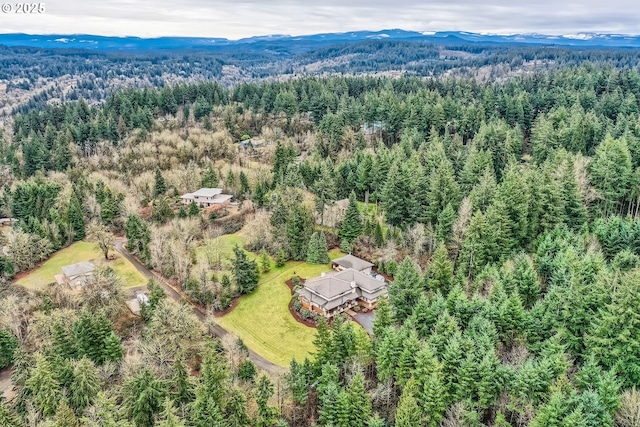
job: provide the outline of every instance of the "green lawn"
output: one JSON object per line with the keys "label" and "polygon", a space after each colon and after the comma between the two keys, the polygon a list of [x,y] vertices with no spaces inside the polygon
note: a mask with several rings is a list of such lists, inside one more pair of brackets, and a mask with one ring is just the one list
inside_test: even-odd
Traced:
{"label": "green lawn", "polygon": [[[224,258],[230,258],[234,257],[233,250],[234,245],[238,245],[241,249],[244,246],[245,242],[244,238],[237,234],[227,234],[213,239],[219,246]],[[254,254],[248,253],[252,256]]]}
{"label": "green lawn", "polygon": [[[303,278],[311,278],[319,275],[324,271],[330,271],[330,265],[310,265],[299,261],[286,263],[284,267],[272,269],[269,273],[261,275],[258,288],[251,294],[241,297],[238,306],[232,311],[223,317],[216,320],[220,325],[243,339],[246,345],[262,356],[274,363],[283,366],[288,366],[292,358],[302,361],[313,349],[312,341],[315,335],[315,329],[306,326],[296,321],[288,310],[288,305],[291,298],[291,293],[285,282],[295,274]],[[329,258],[336,258],[342,255],[338,250],[332,250]]]}
{"label": "green lawn", "polygon": [[[376,216],[376,205],[374,202],[370,201],[368,205],[368,209],[365,209],[365,203],[363,202],[358,201],[357,203],[360,211],[363,215],[374,217]],[[380,210],[378,210],[378,214],[381,214]]]}
{"label": "green lawn", "polygon": [[127,260],[120,254],[114,251],[117,259],[105,262],[102,252],[96,248],[94,244],[89,242],[80,241],[73,244],[68,247],[56,252],[40,267],[35,269],[15,283],[30,289],[43,289],[46,285],[55,281],[54,275],[61,273],[62,267],[68,265],[85,261],[92,261],[98,266],[109,265],[123,280],[123,284],[125,288],[144,285],[147,281],[143,275]]}
{"label": "green lawn", "polygon": [[[192,269],[193,275],[198,270],[197,266],[202,265],[207,265],[206,245],[210,244],[215,247],[215,253],[220,256],[222,263],[222,269],[215,272],[221,276],[223,274],[230,274],[231,261],[234,257],[233,248],[237,244],[241,249],[246,244],[243,236],[236,234],[228,234],[204,242],[196,248],[196,266]],[[251,252],[246,251],[249,259],[255,260],[258,256]]]}

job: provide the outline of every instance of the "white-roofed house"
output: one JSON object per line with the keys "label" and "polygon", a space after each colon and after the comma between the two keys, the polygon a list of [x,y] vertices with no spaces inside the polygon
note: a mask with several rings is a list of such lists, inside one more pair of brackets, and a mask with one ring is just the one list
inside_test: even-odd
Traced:
{"label": "white-roofed house", "polygon": [[181,196],[182,203],[187,204],[194,202],[201,207],[222,206],[227,206],[230,202],[233,196],[227,194],[223,194],[221,188],[202,188],[193,193],[188,193]]}

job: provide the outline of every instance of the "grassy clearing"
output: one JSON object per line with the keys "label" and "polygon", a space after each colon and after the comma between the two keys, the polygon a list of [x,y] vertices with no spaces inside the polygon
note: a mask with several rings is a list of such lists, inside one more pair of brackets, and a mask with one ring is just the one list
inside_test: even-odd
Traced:
{"label": "grassy clearing", "polygon": [[[385,237],[389,227],[386,224],[384,220],[384,216],[382,212],[379,207],[377,207],[375,203],[369,201],[368,209],[365,209],[365,203],[358,201],[357,203],[360,211],[363,215],[377,219],[381,223],[381,227],[383,235]],[[378,211],[376,214],[376,210]]]}
{"label": "grassy clearing", "polygon": [[245,242],[244,238],[240,235],[236,234],[227,234],[219,237],[213,240],[218,244],[221,249],[223,257],[228,258],[233,257],[233,248],[235,244],[242,248],[244,246]]}
{"label": "grassy clearing", "polygon": [[358,201],[357,204],[360,211],[363,215],[366,215],[372,217],[380,216],[382,214],[381,213],[378,208],[378,212],[376,214],[376,205],[375,203],[370,201],[368,207],[368,209],[365,209],[365,203],[363,202]]}
{"label": "grassy clearing", "polygon": [[[113,261],[109,261],[108,265],[123,279],[123,288],[130,288],[145,285],[147,284],[147,279],[137,270],[135,266],[120,254],[116,253],[117,258]],[[104,259],[102,259],[102,263],[104,263]]]}
{"label": "grassy clearing", "polygon": [[54,275],[61,273],[62,267],[68,265],[85,261],[90,261],[95,263],[98,267],[108,265],[123,279],[123,284],[125,288],[140,286],[146,284],[146,280],[142,274],[136,270],[134,266],[120,254],[114,251],[116,258],[115,260],[106,261],[101,251],[96,248],[93,243],[81,241],[73,244],[68,247],[56,252],[40,267],[32,271],[17,281],[16,284],[23,286],[29,289],[44,289],[46,285],[55,281]]}
{"label": "grassy clearing", "polygon": [[[208,250],[207,245],[213,248],[214,259],[219,257],[221,261],[222,269],[215,272],[221,276],[223,274],[230,274],[231,266],[231,259],[234,258],[233,248],[236,244],[241,248],[243,248],[245,241],[243,236],[236,234],[227,234],[204,242],[196,248],[196,265],[192,270],[194,273],[199,270],[198,266],[208,266],[207,255]],[[258,256],[251,252],[247,252],[248,258],[255,260]]]}
{"label": "grassy clearing", "polygon": [[[285,281],[296,275],[305,278],[317,277],[321,272],[330,270],[330,265],[311,265],[298,261],[290,261],[280,268],[273,268],[269,273],[261,275],[258,288],[251,294],[242,297],[237,307],[222,318],[217,319],[220,325],[243,339],[246,345],[270,361],[282,366],[288,366],[292,358],[302,361],[313,349],[312,343],[316,330],[306,326],[296,321],[289,312],[288,305],[291,298],[290,291]],[[342,255],[338,250],[332,250],[329,257],[333,259]]]}

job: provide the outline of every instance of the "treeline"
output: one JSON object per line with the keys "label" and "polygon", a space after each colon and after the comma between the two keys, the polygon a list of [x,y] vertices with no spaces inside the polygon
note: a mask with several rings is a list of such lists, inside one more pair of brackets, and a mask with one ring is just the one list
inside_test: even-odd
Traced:
{"label": "treeline", "polygon": [[[179,107],[192,107],[194,116],[199,119],[211,113],[213,107],[227,102],[225,91],[217,84],[211,83],[196,85],[180,85],[159,90],[151,89],[138,90],[130,89],[116,93],[102,107],[90,107],[83,99],[76,103],[65,103],[50,107],[42,111],[33,110],[26,114],[16,117],[14,130],[13,149],[10,149],[6,161],[13,166],[13,173],[19,176],[30,176],[39,170],[45,171],[50,170],[64,171],[70,166],[72,146],[77,146],[84,155],[93,155],[100,142],[107,141],[115,146],[133,130],[151,131],[156,116],[176,113]],[[19,147],[23,154],[22,165],[14,155]]]}
{"label": "treeline", "polygon": [[[483,45],[445,42],[441,45],[420,42],[385,40],[372,40],[318,48],[308,45],[286,44],[266,47],[260,51],[254,46],[247,48],[224,48],[210,52],[173,50],[138,54],[86,51],[75,49],[64,50],[0,46],[0,79],[8,80],[7,90],[19,89],[28,90],[38,86],[41,80],[72,76],[76,82],[73,88],[57,86],[55,92],[47,91],[30,99],[27,104],[14,109],[13,113],[24,113],[34,108],[45,108],[50,99],[102,101],[122,87],[159,87],[175,84],[179,81],[216,80],[231,84],[249,80],[266,79],[284,75],[306,76],[327,73],[349,75],[364,73],[399,72],[411,76],[435,77],[448,73],[461,76],[473,76],[480,67],[489,68],[492,78],[516,74],[523,68],[544,71],[579,66],[585,63],[606,64],[619,69],[637,67],[640,57],[634,50],[619,48],[582,48],[535,46]],[[224,65],[236,67],[238,74],[223,73]]]}
{"label": "treeline", "polygon": [[0,79],[11,81],[18,78],[27,79],[31,84],[41,78],[54,78],[66,75],[81,75],[90,74],[99,79],[108,80],[116,75],[121,77],[138,78],[142,76],[160,76],[167,73],[175,75],[198,75],[205,80],[220,77],[222,70],[222,62],[217,58],[202,54],[190,54],[186,55],[182,52],[168,55],[164,54],[147,54],[137,55],[118,53],[102,53],[77,49],[44,49],[0,46]]}
{"label": "treeline", "polygon": [[[181,85],[155,90],[150,89],[125,91],[115,94],[102,107],[90,108],[82,102],[48,108],[40,113],[34,111],[16,118],[15,142],[20,143],[29,138],[32,130],[39,139],[45,139],[48,125],[50,132],[70,131],[71,141],[91,153],[91,145],[104,138],[116,143],[129,129],[142,128],[149,131],[154,118],[164,114],[175,114],[179,107],[188,107],[186,112],[192,111],[196,120],[209,116],[214,107],[234,101],[256,113],[283,114],[289,119],[299,114],[310,114],[322,136],[321,155],[334,158],[343,147],[343,134],[348,128],[358,133],[362,124],[379,122],[383,124],[382,136],[387,146],[405,139],[415,147],[434,130],[439,135],[460,136],[464,145],[477,135],[482,124],[499,129],[517,126],[525,140],[531,139],[536,162],[544,159],[546,150],[560,148],[592,155],[594,146],[607,132],[616,137],[626,134],[635,138],[639,134],[633,117],[638,111],[640,80],[637,70],[586,67],[514,79],[504,84],[481,84],[468,80],[439,80],[364,78],[302,79],[270,84],[241,84],[229,91],[216,84]],[[254,129],[239,129],[233,126],[233,118],[227,117],[225,123],[234,136],[258,133],[266,119],[254,121]],[[551,127],[555,132],[551,143],[545,142]],[[635,152],[636,140],[629,142]],[[284,127],[291,134],[296,128]]]}
{"label": "treeline", "polygon": [[[330,72],[350,75],[361,73],[375,73],[387,71],[402,71],[411,76],[438,76],[449,71],[456,72],[473,72],[482,67],[497,68],[504,65],[508,71],[516,71],[526,63],[536,63],[536,68],[540,71],[550,68],[555,69],[579,66],[586,63],[608,64],[616,68],[637,67],[640,57],[630,49],[611,49],[593,48],[581,49],[566,47],[528,46],[506,46],[463,44],[438,45],[418,42],[377,40],[329,47],[303,54],[291,61],[298,66],[299,72],[306,70],[303,66],[314,62],[321,72]],[[326,60],[325,64],[315,62]]]}
{"label": "treeline", "polygon": [[72,181],[48,181],[39,172],[36,177],[23,181],[18,181],[13,188],[5,186],[0,202],[0,210],[3,216],[19,220],[4,237],[6,251],[0,258],[0,275],[3,279],[12,277],[16,272],[30,270],[40,262],[47,259],[53,252],[67,246],[75,241],[84,239],[89,233],[90,224],[95,223],[116,232],[124,229],[123,206],[124,194],[112,190],[101,181],[91,183],[81,176]]}

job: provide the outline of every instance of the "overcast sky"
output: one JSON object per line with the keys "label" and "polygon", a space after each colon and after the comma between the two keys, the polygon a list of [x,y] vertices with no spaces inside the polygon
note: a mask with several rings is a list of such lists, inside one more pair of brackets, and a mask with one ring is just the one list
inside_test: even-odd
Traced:
{"label": "overcast sky", "polygon": [[300,35],[305,34],[398,28],[420,31],[434,31],[455,30],[503,34],[536,32],[550,34],[572,34],[582,32],[595,32],[640,34],[640,0],[584,0],[580,1],[544,0],[487,0],[482,2],[471,0],[327,0],[320,2],[285,0],[44,0],[46,11],[43,15],[21,15],[0,13],[0,34],[10,32],[118,35],[132,35],[145,37],[168,36],[200,36],[236,39],[255,35],[282,34]]}

